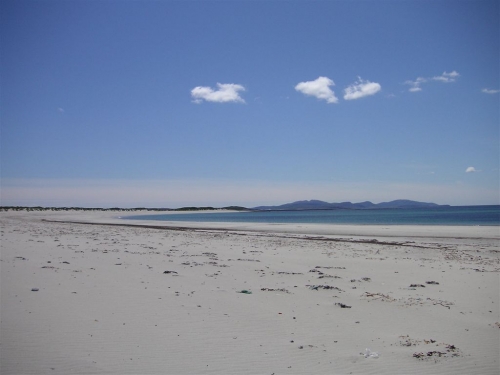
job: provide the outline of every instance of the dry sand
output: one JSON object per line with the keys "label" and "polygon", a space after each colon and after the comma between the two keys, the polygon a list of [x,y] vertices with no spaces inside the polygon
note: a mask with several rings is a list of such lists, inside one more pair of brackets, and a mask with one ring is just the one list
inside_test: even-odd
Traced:
{"label": "dry sand", "polygon": [[[500,227],[346,226],[318,225],[278,225],[165,223],[163,228],[115,225],[125,222],[114,218],[124,213],[80,212],[1,212],[1,345],[0,374],[416,374],[499,374],[500,320],[499,313]],[[125,223],[158,226],[158,222],[132,222]],[[367,348],[377,354],[364,356]]]}

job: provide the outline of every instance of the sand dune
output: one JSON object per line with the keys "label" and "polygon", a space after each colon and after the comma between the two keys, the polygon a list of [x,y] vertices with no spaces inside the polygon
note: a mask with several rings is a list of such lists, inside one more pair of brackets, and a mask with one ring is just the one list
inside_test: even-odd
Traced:
{"label": "sand dune", "polygon": [[[395,227],[296,225],[204,224],[166,223],[170,228],[106,225],[122,223],[115,213],[24,213],[2,212],[1,217],[1,374],[8,374],[434,374],[499,374],[500,326],[499,308],[500,238],[498,227]],[[159,225],[151,222],[126,222],[130,224]]]}

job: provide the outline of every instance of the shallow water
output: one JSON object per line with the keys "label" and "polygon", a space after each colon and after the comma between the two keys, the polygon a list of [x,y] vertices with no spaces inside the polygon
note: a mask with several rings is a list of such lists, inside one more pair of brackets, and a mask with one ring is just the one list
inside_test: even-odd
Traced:
{"label": "shallow water", "polygon": [[428,208],[394,209],[352,210],[347,209],[331,210],[282,211],[221,212],[213,213],[196,212],[187,214],[179,214],[141,215],[122,217],[124,219],[170,221],[207,222],[237,222],[260,223],[292,223],[337,224],[380,225],[452,225],[483,226],[500,225],[500,206],[495,204],[490,206],[459,206]]}

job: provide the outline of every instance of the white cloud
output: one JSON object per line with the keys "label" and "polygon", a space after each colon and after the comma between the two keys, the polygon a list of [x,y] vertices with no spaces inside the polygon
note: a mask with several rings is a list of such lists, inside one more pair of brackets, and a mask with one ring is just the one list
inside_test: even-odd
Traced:
{"label": "white cloud", "polygon": [[500,93],[500,90],[490,89],[485,88],[483,89],[482,90],[483,93],[491,94],[495,94]]}
{"label": "white cloud", "polygon": [[57,110],[59,111],[57,112],[64,113],[65,112],[64,109],[59,107]]}
{"label": "white cloud", "polygon": [[465,172],[468,173],[477,172],[477,170],[473,167],[468,167]]}
{"label": "white cloud", "polygon": [[460,75],[458,72],[454,71],[453,71],[449,73],[445,72],[440,76],[436,76],[432,78],[433,80],[438,81],[445,82],[443,83],[455,82],[456,80]]}
{"label": "white cloud", "polygon": [[245,91],[245,89],[242,85],[236,84],[225,84],[217,83],[218,90],[211,89],[211,87],[201,86],[196,87],[191,90],[191,95],[195,103],[200,103],[204,100],[210,102],[226,103],[227,102],[237,102],[244,103],[245,101],[240,97],[239,92],[241,91]]}
{"label": "white cloud", "polygon": [[312,81],[301,82],[295,86],[295,90],[296,90],[306,95],[313,96],[319,99],[328,101],[326,103],[338,103],[338,99],[330,88],[330,86],[334,86],[335,84],[332,80],[327,77],[323,77],[319,76],[316,80]]}
{"label": "white cloud", "polygon": [[344,100],[353,100],[362,98],[366,96],[374,95],[381,90],[381,85],[378,83],[367,81],[363,81],[359,76],[357,81],[349,86],[344,90],[345,95],[344,96]]}
{"label": "white cloud", "polygon": [[421,85],[430,81],[436,81],[440,82],[447,83],[455,82],[460,75],[457,71],[453,71],[449,73],[445,71],[441,76],[435,76],[431,78],[419,77],[415,81],[408,80],[403,83],[411,86],[408,91],[411,92],[417,92],[422,91]]}
{"label": "white cloud", "polygon": [[419,77],[414,81],[409,80],[405,81],[405,84],[412,86],[409,90],[411,92],[415,92],[422,91],[422,88],[419,86],[423,83],[427,82],[427,79],[422,77]]}

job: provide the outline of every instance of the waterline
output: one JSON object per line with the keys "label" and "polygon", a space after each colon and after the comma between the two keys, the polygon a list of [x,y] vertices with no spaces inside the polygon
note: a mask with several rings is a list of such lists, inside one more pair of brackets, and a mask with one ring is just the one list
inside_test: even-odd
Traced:
{"label": "waterline", "polygon": [[477,226],[491,226],[500,225],[500,206],[461,206],[411,209],[386,209],[364,210],[347,210],[343,209],[335,210],[280,211],[261,211],[227,212],[206,213],[200,212],[181,214],[141,215],[123,217],[123,219],[189,222],[214,222],[237,223],[268,223],[275,224],[279,223],[328,224],[384,225],[454,225]]}

